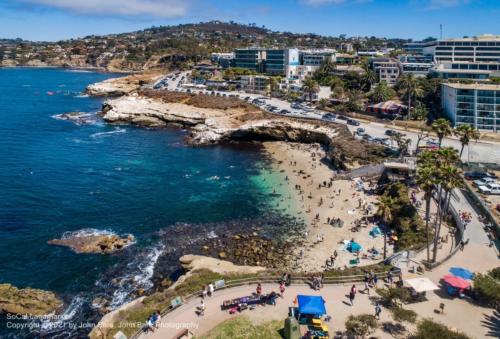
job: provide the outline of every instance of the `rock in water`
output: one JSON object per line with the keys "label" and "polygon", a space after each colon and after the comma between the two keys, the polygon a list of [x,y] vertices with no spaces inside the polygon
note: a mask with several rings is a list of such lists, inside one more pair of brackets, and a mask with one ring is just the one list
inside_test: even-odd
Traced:
{"label": "rock in water", "polygon": [[33,315],[37,316],[50,314],[54,312],[63,305],[63,302],[57,298],[55,294],[51,292],[32,288],[19,289],[9,284],[0,284],[0,312],[10,313],[24,315]]}
{"label": "rock in water", "polygon": [[123,237],[119,237],[118,235],[110,234],[106,234],[102,235],[91,235],[77,236],[59,239],[55,239],[48,241],[49,244],[69,247],[77,253],[86,253],[109,254],[121,250],[130,245],[135,241],[134,237],[130,235]]}

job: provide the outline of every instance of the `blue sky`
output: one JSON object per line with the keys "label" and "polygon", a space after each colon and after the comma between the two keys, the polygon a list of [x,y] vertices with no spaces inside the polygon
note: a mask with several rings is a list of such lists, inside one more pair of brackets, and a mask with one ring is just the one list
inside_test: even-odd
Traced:
{"label": "blue sky", "polygon": [[181,23],[217,20],[251,23],[282,31],[319,33],[323,35],[378,36],[420,39],[430,36],[439,37],[439,24],[443,24],[443,37],[457,37],[487,33],[500,34],[500,0],[254,0],[250,1],[242,0],[0,0],[0,38],[22,38],[32,40],[55,40],[80,37],[88,35],[126,32],[149,27],[153,25],[171,25]]}

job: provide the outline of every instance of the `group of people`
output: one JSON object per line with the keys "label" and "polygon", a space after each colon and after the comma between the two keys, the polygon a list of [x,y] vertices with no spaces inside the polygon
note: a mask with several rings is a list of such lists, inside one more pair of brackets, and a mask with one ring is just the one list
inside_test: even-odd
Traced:
{"label": "group of people", "polygon": [[338,254],[336,250],[334,250],[333,254],[328,258],[326,259],[325,263],[326,269],[334,267],[336,259],[337,259]]}
{"label": "group of people", "polygon": [[212,296],[214,292],[214,286],[212,283],[208,283],[210,284],[204,286],[202,292],[200,305],[197,307],[197,311],[196,312],[198,316],[203,316],[205,311],[206,306],[205,305],[205,299]]}
{"label": "group of people", "polygon": [[314,290],[320,290],[323,286],[323,275],[319,276],[314,276],[312,277],[311,286]]}
{"label": "group of people", "polygon": [[151,314],[148,318],[146,324],[146,332],[150,331],[153,332],[159,327],[159,323],[161,319],[161,316],[160,311],[157,310],[157,311]]}

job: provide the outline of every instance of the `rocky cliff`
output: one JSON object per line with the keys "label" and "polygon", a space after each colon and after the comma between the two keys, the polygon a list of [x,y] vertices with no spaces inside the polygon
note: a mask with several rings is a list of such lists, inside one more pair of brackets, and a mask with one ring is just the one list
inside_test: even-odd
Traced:
{"label": "rocky cliff", "polygon": [[374,161],[384,156],[382,148],[355,139],[344,125],[329,122],[280,116],[264,112],[259,109],[240,100],[229,98],[163,92],[144,91],[105,102],[103,109],[104,119],[111,123],[130,123],[143,126],[156,127],[179,125],[190,128],[191,132],[188,142],[194,145],[206,145],[231,141],[289,141],[307,143],[320,143],[327,148],[328,157],[334,165],[345,168]]}
{"label": "rocky cliff", "polygon": [[50,314],[54,312],[63,305],[62,301],[58,299],[54,293],[37,289],[27,288],[23,289],[19,289],[9,284],[0,284],[0,312],[10,313],[22,315],[30,315],[37,316]]}

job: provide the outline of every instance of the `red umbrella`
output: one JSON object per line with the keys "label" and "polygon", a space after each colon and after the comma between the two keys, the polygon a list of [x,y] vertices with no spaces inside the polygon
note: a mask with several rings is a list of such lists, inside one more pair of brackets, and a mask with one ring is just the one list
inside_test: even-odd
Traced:
{"label": "red umbrella", "polygon": [[470,282],[462,278],[448,274],[443,277],[444,282],[455,288],[461,289],[465,289],[470,287]]}

